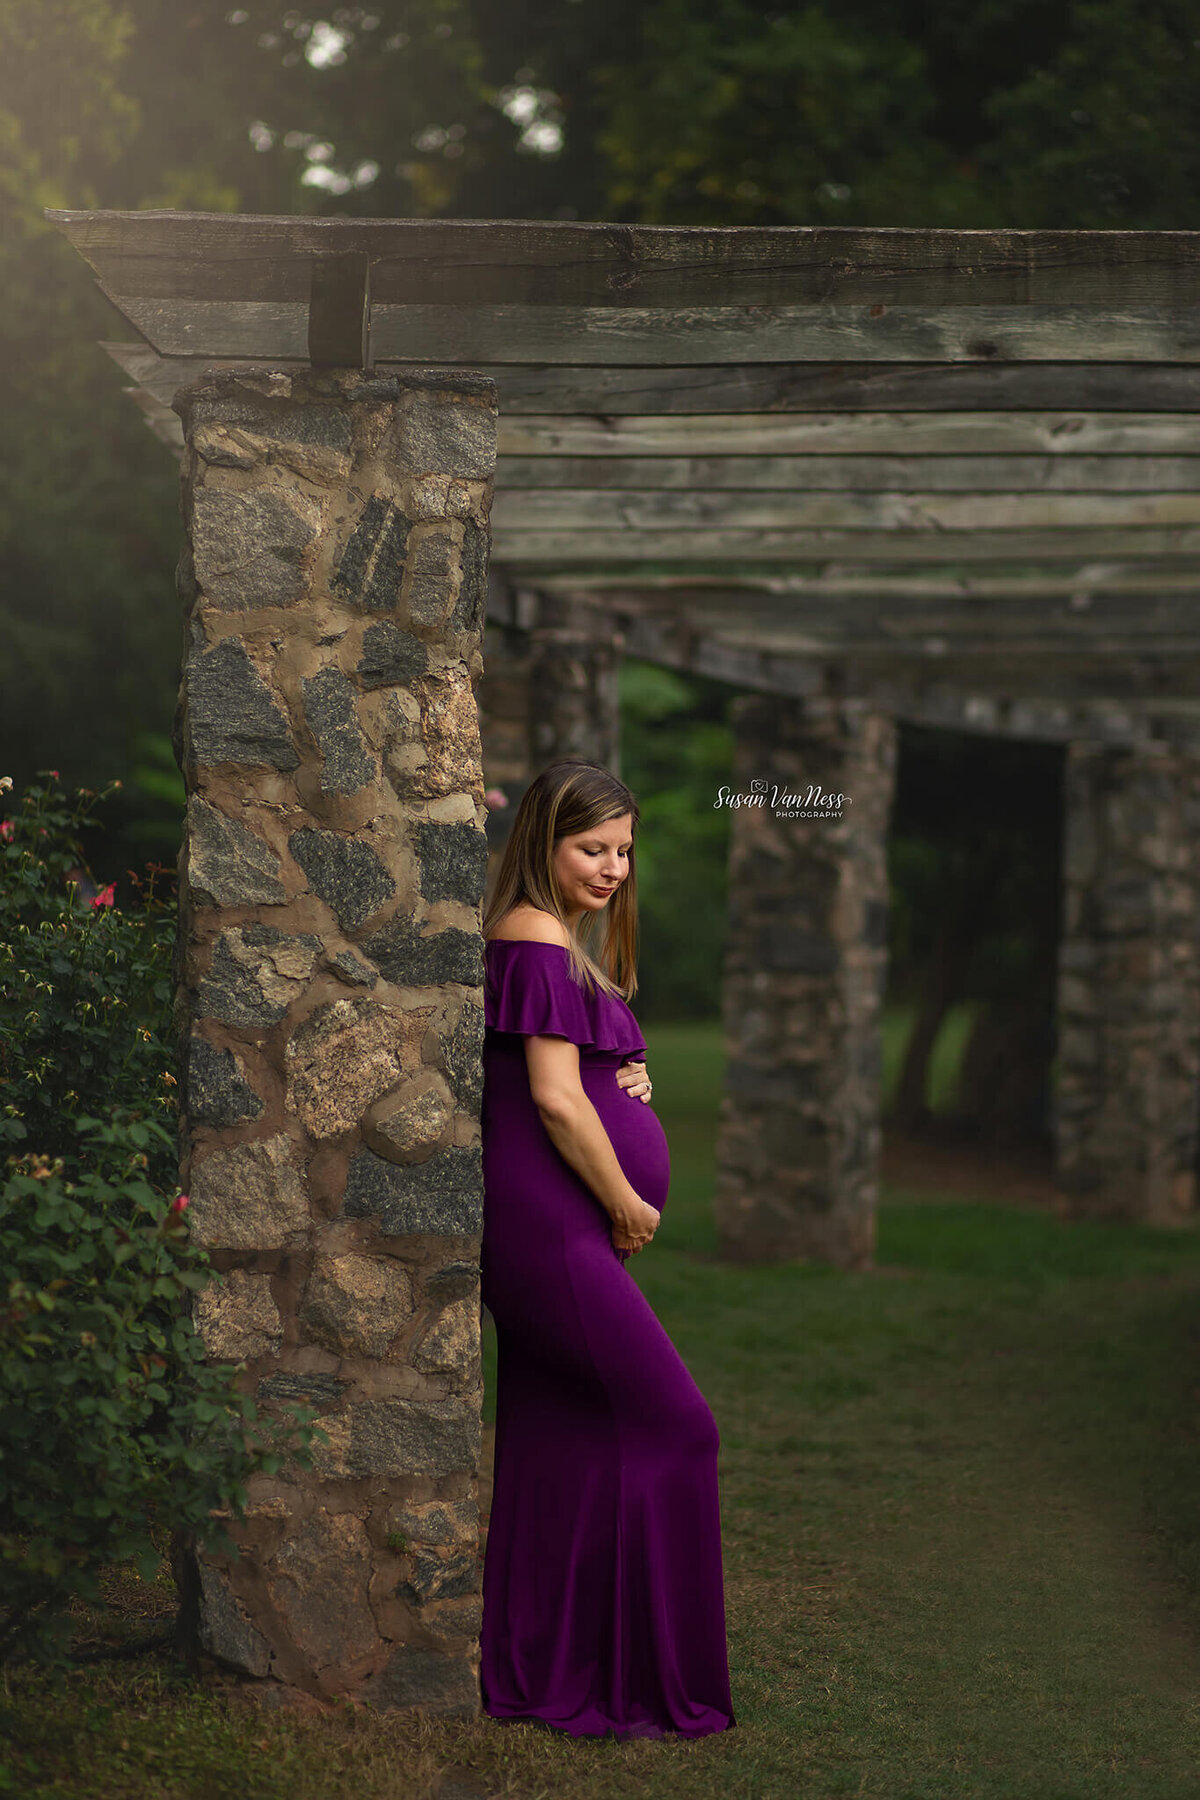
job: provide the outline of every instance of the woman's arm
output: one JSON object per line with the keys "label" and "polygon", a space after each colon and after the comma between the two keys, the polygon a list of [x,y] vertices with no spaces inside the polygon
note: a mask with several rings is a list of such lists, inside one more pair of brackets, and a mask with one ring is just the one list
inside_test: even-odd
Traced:
{"label": "woman's arm", "polygon": [[597,1111],[583,1089],[579,1073],[578,1045],[562,1037],[530,1035],[524,1038],[531,1093],[552,1143],[592,1190],[619,1229],[630,1239],[648,1242],[659,1219],[658,1211],[642,1200],[624,1174],[611,1141]]}

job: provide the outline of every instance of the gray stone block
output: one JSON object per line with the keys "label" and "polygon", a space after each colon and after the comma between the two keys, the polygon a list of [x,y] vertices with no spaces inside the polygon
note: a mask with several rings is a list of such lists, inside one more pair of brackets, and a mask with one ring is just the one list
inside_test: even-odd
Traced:
{"label": "gray stone block", "polygon": [[431,629],[443,626],[449,617],[457,598],[461,570],[458,543],[447,525],[424,526],[411,545],[408,558],[411,574],[407,596],[407,613],[415,626]]}
{"label": "gray stone block", "polygon": [[443,1063],[459,1103],[469,1114],[478,1115],[482,1101],[483,1066],[482,1061],[485,1022],[483,1008],[467,1001],[463,1006],[453,1032],[442,1043]]}
{"label": "gray stone block", "polygon": [[452,631],[474,633],[482,630],[485,618],[490,542],[489,532],[473,519],[464,519],[464,538],[461,554],[462,576],[458,595],[450,623]]}
{"label": "gray stone block", "polygon": [[755,935],[758,968],[771,972],[822,975],[832,974],[839,966],[841,955],[839,948],[831,938],[810,936],[802,931],[785,927],[762,927]]}
{"label": "gray stone block", "polygon": [[395,1651],[386,1666],[360,1688],[361,1696],[379,1710],[403,1710],[418,1709],[441,1716],[473,1718],[480,1712],[479,1679],[463,1654],[445,1654],[407,1646]]}
{"label": "gray stone block", "polygon": [[464,1549],[451,1550],[446,1554],[418,1547],[411,1552],[412,1576],[407,1586],[418,1603],[458,1597],[478,1591],[479,1573],[474,1544]]}
{"label": "gray stone block", "polygon": [[363,986],[369,989],[377,985],[378,973],[350,951],[343,951],[331,957],[330,964],[337,972],[342,979],[352,986]]}
{"label": "gray stone block", "polygon": [[444,474],[465,479],[487,480],[495,473],[498,414],[493,406],[463,400],[457,393],[428,392],[411,394],[404,412],[400,432],[399,456],[404,464],[414,475]]}
{"label": "gray stone block", "polygon": [[201,905],[240,906],[282,904],[286,898],[279,859],[265,842],[248,826],[228,816],[212,805],[193,795],[187,805],[187,849],[184,861],[185,877],[194,901]]}
{"label": "gray stone block", "polygon": [[323,946],[318,938],[308,934],[290,936],[270,926],[261,924],[233,929],[221,935],[214,944],[210,973],[199,983],[198,1008],[201,1015],[239,1026],[266,1026],[279,1022],[304,989]]}
{"label": "gray stone block", "polygon": [[361,658],[356,668],[364,688],[371,689],[405,683],[426,672],[428,665],[428,650],[420,640],[389,621],[382,621],[367,628],[363,637]]}
{"label": "gray stone block", "polygon": [[231,491],[198,487],[193,492],[193,537],[196,581],[207,602],[228,611],[294,604],[305,587],[303,555],[316,536],[316,525],[293,506],[283,490],[273,487]]}
{"label": "gray stone block", "polygon": [[401,1534],[409,1546],[451,1546],[478,1539],[479,1511],[477,1501],[467,1500],[459,1502],[400,1503],[388,1512],[387,1523],[389,1532]]}
{"label": "gray stone block", "polygon": [[256,1391],[259,1398],[301,1402],[319,1406],[337,1403],[350,1384],[330,1374],[306,1374],[281,1371],[264,1378],[259,1383]]}
{"label": "gray stone block", "polygon": [[456,900],[477,907],[482,899],[486,881],[488,854],[486,832],[470,823],[442,824],[419,820],[413,830],[418,861],[421,892],[427,901]]}
{"label": "gray stone block", "polygon": [[352,449],[353,422],[340,405],[304,404],[257,394],[241,384],[223,391],[215,390],[208,394],[193,394],[188,404],[189,423],[244,428],[256,436],[270,439],[280,444],[294,443],[319,446],[346,453]]}
{"label": "gray stone block", "polygon": [[185,671],[186,713],[189,728],[191,760],[206,767],[225,762],[289,771],[300,765],[288,722],[240,640],[228,636],[209,651],[192,651]]}
{"label": "gray stone block", "polygon": [[194,1563],[198,1587],[197,1599],[196,1644],[200,1651],[228,1667],[247,1676],[262,1677],[269,1673],[272,1660],[270,1649],[264,1637],[251,1622],[234,1596],[225,1575],[198,1557]]}
{"label": "gray stone block", "polygon": [[481,1149],[476,1146],[452,1146],[421,1163],[401,1165],[385,1160],[369,1149],[360,1150],[350,1164],[342,1210],[344,1218],[376,1218],[382,1231],[393,1237],[426,1234],[441,1236],[475,1236],[482,1228],[483,1186]]}
{"label": "gray stone block", "polygon": [[373,610],[391,610],[397,605],[401,588],[410,522],[387,496],[376,493],[368,498],[358,521],[336,560],[330,586],[334,594],[356,605]]}
{"label": "gray stone block", "polygon": [[483,980],[482,941],[477,933],[448,928],[426,937],[421,935],[416,923],[406,915],[398,914],[362,941],[361,947],[387,981],[400,986],[425,986],[453,982],[472,987],[480,986]]}
{"label": "gray stone block", "polygon": [[232,1052],[218,1048],[198,1035],[189,1040],[185,1083],[184,1106],[192,1125],[205,1125],[219,1129],[261,1116],[264,1104],[245,1078],[238,1061]]}
{"label": "gray stone block", "polygon": [[476,1469],[480,1453],[481,1427],[477,1406],[465,1400],[448,1399],[433,1401],[395,1400],[364,1401],[350,1407],[349,1473],[352,1477],[414,1475],[437,1476]]}
{"label": "gray stone block", "polygon": [[315,828],[303,828],[289,836],[289,851],[304,872],[310,889],[332,909],[344,931],[357,930],[396,893],[395,883],[369,844],[334,832]]}
{"label": "gray stone block", "polygon": [[335,667],[327,667],[301,683],[306,721],[318,745],[322,757],[321,786],[323,791],[342,794],[354,793],[374,779],[378,772],[374,759],[368,754],[359,724],[354,690],[347,676]]}
{"label": "gray stone block", "polygon": [[444,1265],[426,1278],[425,1291],[428,1297],[443,1305],[461,1299],[478,1295],[480,1287],[480,1269],[477,1262],[455,1261]]}

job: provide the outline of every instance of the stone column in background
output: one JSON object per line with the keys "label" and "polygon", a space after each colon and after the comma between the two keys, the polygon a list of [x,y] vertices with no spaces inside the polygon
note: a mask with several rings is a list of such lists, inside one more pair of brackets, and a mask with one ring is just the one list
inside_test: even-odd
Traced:
{"label": "stone column in background", "polygon": [[296,1398],[317,1404],[328,1439],[313,1468],[255,1480],[239,1560],[193,1557],[186,1566],[191,1643],[205,1658],[266,1684],[468,1717],[477,1713],[480,1606],[477,1499],[481,1395],[478,1274],[482,1189],[479,1123],[482,1030],[480,909],[486,857],[480,748],[473,688],[479,674],[496,427],[493,384],[464,371],[384,379],[351,371],[284,373],[213,371],[175,396],[186,432],[181,490],[187,538],[179,569],[189,633],[177,733],[189,800],[180,868],[180,1012],[184,1043],[182,1151],[193,1233],[224,1276],[198,1298],[197,1322],[210,1357],[244,1363],[246,1386],[268,1406]]}
{"label": "stone column in background", "polygon": [[491,620],[486,623],[483,646],[484,673],[476,691],[478,705],[485,787],[522,791],[532,776],[531,703],[533,652],[529,632]]}
{"label": "stone column in background", "polygon": [[1066,806],[1064,925],[1059,964],[1055,1123],[1057,1178],[1079,1213],[1169,1223],[1186,1217],[1195,1208],[1200,1058],[1200,970],[1197,946],[1200,812],[1200,755],[1156,742],[1120,747],[1072,741],[1065,760]]}
{"label": "stone column in background", "polygon": [[[886,834],[893,793],[896,749],[895,723],[863,700],[743,695],[733,705],[737,747],[729,787],[756,803],[736,806],[732,817],[729,914],[723,993],[726,1068],[719,1123],[715,1215],[721,1254],[730,1260],[812,1259],[845,1268],[868,1267],[873,1255],[881,1130],[881,1014],[885,983],[888,904]],[[840,814],[826,799],[845,795]]]}
{"label": "stone column in background", "polygon": [[531,775],[558,758],[579,757],[598,763],[619,777],[619,674],[622,649],[622,634],[612,631],[601,637],[602,617],[596,608],[552,596],[539,596],[539,621],[530,634],[529,708]]}
{"label": "stone column in background", "polygon": [[623,637],[614,631],[602,637],[603,619],[596,609],[542,594],[537,597],[538,624],[529,629],[488,621],[484,641],[484,673],[477,690],[485,785],[503,790],[508,804],[491,812],[487,827],[490,851],[489,892],[522,794],[536,774],[559,757],[583,757],[619,774],[619,670]]}

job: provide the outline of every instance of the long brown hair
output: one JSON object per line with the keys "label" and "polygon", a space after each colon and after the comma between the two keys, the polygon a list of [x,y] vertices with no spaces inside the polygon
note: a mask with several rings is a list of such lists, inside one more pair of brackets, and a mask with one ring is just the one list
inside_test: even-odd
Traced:
{"label": "long brown hair", "polygon": [[[575,978],[582,986],[597,986],[628,1001],[637,991],[637,905],[635,852],[639,809],[633,793],[604,767],[578,758],[558,760],[542,771],[528,787],[516,812],[490,899],[486,903],[482,927],[485,939],[512,907],[524,901],[557,917],[567,929],[570,964]],[[627,813],[631,815],[631,842],[627,873],[604,910],[603,938],[595,953],[591,941],[596,935],[595,914],[584,915],[585,938],[581,941],[567,919],[564,899],[552,862],[559,840],[589,831]]]}

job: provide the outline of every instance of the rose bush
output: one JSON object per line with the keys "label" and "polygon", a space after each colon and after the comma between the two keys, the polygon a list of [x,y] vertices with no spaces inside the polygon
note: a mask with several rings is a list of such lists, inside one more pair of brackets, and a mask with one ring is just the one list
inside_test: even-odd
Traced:
{"label": "rose bush", "polygon": [[314,1431],[312,1409],[285,1406],[264,1417],[238,1385],[239,1367],[209,1364],[190,1320],[192,1298],[214,1276],[208,1257],[188,1243],[185,1196],[178,1194],[171,1029],[173,909],[143,882],[136,907],[116,907],[114,887],[92,882],[78,836],[101,797],[82,791],[69,802],[53,775],[24,794],[21,807],[0,825],[0,1418],[0,1657],[64,1655],[71,1598],[96,1599],[102,1568],[132,1559],[149,1572],[172,1535],[232,1547],[220,1517],[241,1515],[251,1474],[275,1469],[285,1454],[307,1462]]}

